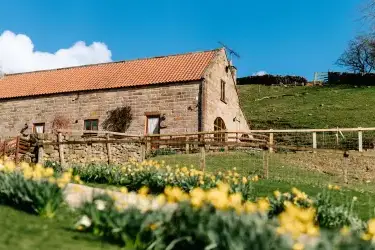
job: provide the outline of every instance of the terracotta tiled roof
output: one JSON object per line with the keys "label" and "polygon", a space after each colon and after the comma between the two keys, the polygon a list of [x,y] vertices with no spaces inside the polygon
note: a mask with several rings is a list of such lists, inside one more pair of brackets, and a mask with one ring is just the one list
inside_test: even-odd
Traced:
{"label": "terracotta tiled roof", "polygon": [[204,71],[216,54],[217,50],[198,52],[192,53],[134,60],[99,64],[57,69],[5,75],[0,81],[0,99],[9,98],[70,92],[90,90],[106,89],[155,84],[197,80],[201,79]]}

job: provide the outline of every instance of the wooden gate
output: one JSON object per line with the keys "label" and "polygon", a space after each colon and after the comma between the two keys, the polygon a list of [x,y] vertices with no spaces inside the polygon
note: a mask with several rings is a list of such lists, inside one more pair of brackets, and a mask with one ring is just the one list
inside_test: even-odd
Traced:
{"label": "wooden gate", "polygon": [[4,160],[6,156],[7,157],[12,160],[14,160],[17,164],[22,158],[22,156],[29,152],[30,148],[30,143],[28,140],[24,139],[19,136],[0,142],[0,155]]}

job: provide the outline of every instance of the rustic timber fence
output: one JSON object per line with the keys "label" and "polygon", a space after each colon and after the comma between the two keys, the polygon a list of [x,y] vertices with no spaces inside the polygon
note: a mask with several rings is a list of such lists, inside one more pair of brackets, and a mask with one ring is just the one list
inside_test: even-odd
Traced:
{"label": "rustic timber fence", "polygon": [[[59,145],[60,149],[64,144],[97,143],[123,143],[138,142],[142,144],[143,151],[142,154],[143,158],[153,149],[157,148],[170,147],[177,148],[188,153],[196,151],[203,147],[207,149],[221,148],[226,151],[240,147],[243,148],[251,148],[266,149],[270,152],[291,150],[292,151],[315,151],[324,150],[353,151],[364,152],[364,150],[370,150],[375,149],[375,128],[357,128],[342,128],[320,129],[279,129],[240,131],[232,131],[199,132],[191,133],[169,134],[133,135],[108,131],[59,130],[57,142],[50,142],[51,145]],[[68,142],[62,142],[62,135],[67,134],[79,134],[86,139],[81,141],[77,140]]]}
{"label": "rustic timber fence", "polygon": [[[317,171],[335,176],[341,176],[346,184],[351,178],[358,179],[373,178],[375,184],[375,151],[374,147],[375,137],[375,128],[332,128],[330,129],[305,129],[230,131],[203,132],[175,134],[141,135],[132,135],[107,131],[61,130],[47,138],[41,134],[37,139],[36,146],[38,150],[37,159],[42,164],[44,160],[59,161],[63,166],[75,161],[79,163],[87,163],[83,161],[91,158],[92,162],[100,162],[118,164],[124,163],[131,157],[140,161],[149,158],[160,160],[165,157],[167,164],[192,164],[203,169],[210,168],[214,165],[236,167],[241,165],[265,178],[275,179],[283,177],[285,180],[291,176],[298,178],[301,172],[292,172],[288,169],[283,169],[283,165],[303,166],[314,175]],[[18,144],[13,141],[6,142],[6,154],[11,154],[17,159],[13,145]],[[4,154],[4,142],[0,146],[0,156]],[[175,155],[169,155],[157,154],[164,150]],[[21,145],[19,153],[24,150]]]}
{"label": "rustic timber fence", "polygon": [[22,159],[22,155],[23,156],[30,151],[30,145],[31,147],[29,140],[22,138],[19,136],[0,142],[0,157],[4,159],[7,157],[13,160],[17,163]]}
{"label": "rustic timber fence", "polygon": [[340,150],[345,151],[352,150],[360,152],[371,149],[375,149],[375,128],[333,128],[329,129],[279,129],[240,131],[230,132],[232,131],[204,132],[177,134],[169,134],[147,135],[142,137],[147,146],[148,151],[153,146],[185,146],[187,154],[191,145],[204,146],[211,146],[224,147],[226,151],[231,147],[254,147],[266,149],[270,152],[277,150],[314,151],[321,149],[328,150]]}

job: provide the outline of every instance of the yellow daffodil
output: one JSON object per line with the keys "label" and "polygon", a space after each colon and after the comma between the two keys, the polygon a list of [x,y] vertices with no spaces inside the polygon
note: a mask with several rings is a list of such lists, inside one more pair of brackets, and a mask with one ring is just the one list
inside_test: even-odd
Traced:
{"label": "yellow daffodil", "polygon": [[281,196],[281,192],[277,190],[273,192],[273,193],[276,198],[280,198]]}
{"label": "yellow daffodil", "polygon": [[190,201],[193,206],[196,207],[200,207],[204,201],[206,197],[206,194],[203,189],[199,188],[194,188],[190,193],[190,197],[191,197]]}
{"label": "yellow daffodil", "polygon": [[347,236],[350,232],[350,228],[347,226],[343,226],[345,227],[341,228],[340,232],[343,236]]}
{"label": "yellow daffodil", "polygon": [[255,213],[257,210],[257,205],[255,203],[248,201],[246,203],[245,201],[244,207],[245,211],[249,213]]}
{"label": "yellow daffodil", "polygon": [[142,187],[142,188],[138,190],[138,194],[142,196],[146,196],[148,194],[149,190],[149,188],[145,186]]}
{"label": "yellow daffodil", "polygon": [[295,250],[303,250],[304,249],[304,245],[301,243],[296,243],[294,244],[292,249]]}
{"label": "yellow daffodil", "polygon": [[125,187],[121,187],[119,191],[124,194],[127,194],[128,193],[128,189]]}
{"label": "yellow daffodil", "polygon": [[269,201],[266,199],[261,199],[257,202],[258,210],[259,211],[263,213],[268,211],[270,207]]}

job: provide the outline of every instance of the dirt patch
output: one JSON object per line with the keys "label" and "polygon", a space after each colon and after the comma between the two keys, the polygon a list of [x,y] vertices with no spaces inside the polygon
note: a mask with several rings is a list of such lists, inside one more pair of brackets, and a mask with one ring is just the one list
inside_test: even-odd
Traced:
{"label": "dirt patch", "polygon": [[348,172],[348,176],[349,180],[354,180],[366,182],[367,181],[371,181],[371,182],[375,180],[375,169],[374,164],[375,156],[368,156],[350,155],[350,152],[348,157],[345,157],[341,154],[316,152],[318,153],[306,152],[298,152],[294,153],[277,154],[273,157],[278,157],[281,162],[298,167],[302,167],[307,170],[316,171],[332,176],[343,176],[343,171],[347,166]]}

